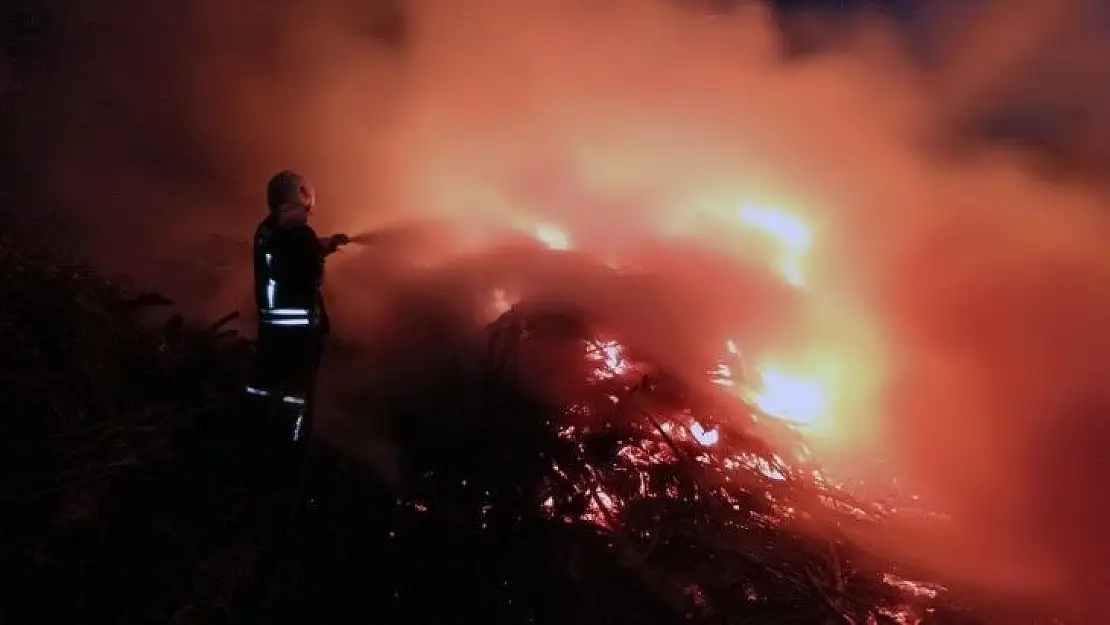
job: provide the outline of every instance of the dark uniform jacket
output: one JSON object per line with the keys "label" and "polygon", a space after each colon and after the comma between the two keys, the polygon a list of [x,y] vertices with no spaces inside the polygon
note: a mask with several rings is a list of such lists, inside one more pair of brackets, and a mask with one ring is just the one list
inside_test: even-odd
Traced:
{"label": "dark uniform jacket", "polygon": [[255,296],[259,315],[260,330],[267,327],[311,329],[326,334],[330,327],[321,291],[324,269],[324,259],[330,251],[303,217],[279,212],[266,218],[257,227],[254,239]]}

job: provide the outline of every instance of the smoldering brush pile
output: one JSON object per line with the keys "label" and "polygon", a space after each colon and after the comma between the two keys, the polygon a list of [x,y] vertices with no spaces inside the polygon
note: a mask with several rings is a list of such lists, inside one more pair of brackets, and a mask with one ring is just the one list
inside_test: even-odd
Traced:
{"label": "smoldering brush pile", "polygon": [[[546,566],[563,567],[578,589],[576,596],[627,596],[629,586],[641,597],[639,608],[629,605],[620,622],[649,622],[643,611],[665,611],[670,622],[718,623],[735,622],[849,623],[994,623],[993,619],[968,606],[965,594],[906,566],[860,549],[853,537],[899,530],[882,504],[858,501],[831,483],[809,457],[803,441],[792,429],[743,403],[718,401],[711,393],[689,387],[605,337],[572,312],[526,313],[516,308],[491,326],[491,384],[472,432],[455,437],[452,449],[437,449],[436,458],[416,468],[417,487],[408,503],[418,513],[447,515],[463,523],[521,536],[526,525],[534,542],[557,541],[562,549]],[[544,391],[528,383],[540,371],[564,379]],[[603,618],[583,608],[572,618]],[[1022,622],[1006,615],[1006,624]],[[517,542],[514,549],[534,548]]]}

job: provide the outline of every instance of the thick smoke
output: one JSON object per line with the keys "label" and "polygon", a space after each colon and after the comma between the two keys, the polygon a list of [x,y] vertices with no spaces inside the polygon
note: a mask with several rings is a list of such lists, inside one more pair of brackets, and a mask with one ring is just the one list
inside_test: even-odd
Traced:
{"label": "thick smoke", "polygon": [[[927,547],[934,560],[990,584],[1058,590],[1093,617],[1109,613],[1099,600],[1110,556],[1103,530],[1110,517],[1100,493],[1110,482],[1101,449],[1110,394],[1104,359],[1110,351],[1110,252],[1106,197],[1087,182],[1045,180],[1024,150],[987,149],[967,137],[998,110],[1056,104],[1046,93],[1091,107],[1102,95],[1082,88],[1099,56],[1086,47],[1094,20],[1081,2],[1028,3],[1036,12],[976,3],[976,12],[937,16],[928,65],[912,62],[899,34],[879,17],[859,17],[821,53],[788,64],[772,12],[748,6],[732,15],[705,16],[677,3],[637,1],[422,0],[399,13],[343,2],[190,2],[173,9],[117,0],[112,7],[82,5],[50,30],[68,52],[40,54],[36,63],[8,63],[3,95],[12,94],[13,133],[34,206],[77,218],[94,252],[131,272],[155,265],[178,291],[197,266],[165,263],[212,248],[209,234],[243,242],[260,213],[259,187],[271,170],[302,168],[321,186],[321,228],[361,229],[404,218],[437,219],[451,235],[437,241],[438,260],[465,249],[471,258],[432,275],[411,268],[413,257],[368,250],[338,258],[330,282],[368,287],[335,296],[341,335],[367,337],[402,320],[456,318],[496,280],[523,282],[551,297],[578,299],[642,329],[659,351],[681,360],[718,340],[732,318],[789,342],[821,344],[859,384],[851,403],[864,417],[843,416],[839,445],[875,453],[876,444],[957,517],[951,536]],[[751,310],[800,306],[755,271],[734,269],[761,256],[754,242],[728,225],[734,207],[747,200],[781,205],[818,224],[808,311],[788,316],[802,328],[789,333]],[[530,230],[545,222],[566,229],[575,247],[602,259],[653,269],[654,283],[618,287],[593,272],[538,266],[531,257],[480,254],[496,229]],[[224,304],[245,286],[242,272],[232,269],[213,288]],[[1099,167],[1095,143],[1064,149],[1072,160]],[[1043,53],[1065,39],[1084,52],[1062,62]],[[241,243],[224,262],[246,266]],[[414,343],[445,339],[446,331],[422,333]],[[405,315],[414,306],[452,314]],[[703,251],[687,256],[691,240]],[[383,44],[382,32],[402,39]]]}

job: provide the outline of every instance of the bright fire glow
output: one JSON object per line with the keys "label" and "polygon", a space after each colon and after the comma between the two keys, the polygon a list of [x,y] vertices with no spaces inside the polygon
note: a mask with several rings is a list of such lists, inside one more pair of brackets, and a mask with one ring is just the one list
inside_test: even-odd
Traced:
{"label": "bright fire glow", "polygon": [[550,249],[555,250],[568,250],[571,246],[569,234],[564,230],[549,224],[541,224],[535,228],[534,237]]}
{"label": "bright fire glow", "polygon": [[835,423],[839,407],[835,405],[838,398],[840,376],[836,373],[842,369],[834,358],[837,352],[821,352],[826,358],[807,361],[810,366],[802,368],[785,366],[774,362],[766,362],[749,373],[755,377],[747,380],[748,372],[742,371],[743,355],[737,343],[730,339],[725,342],[725,351],[715,367],[708,372],[711,382],[748,401],[765,414],[791,423],[806,430],[808,434],[833,435],[842,424]]}
{"label": "bright fire glow", "polygon": [[[840,423],[846,412],[857,411],[873,388],[864,383],[865,378],[878,375],[873,366],[861,364],[867,359],[836,341],[821,340],[822,346],[811,345],[800,352],[808,356],[804,362],[787,365],[780,361],[766,361],[762,355],[757,358],[753,369],[747,370],[741,348],[734,340],[727,340],[723,358],[710,373],[712,381],[754,405],[765,414],[791,423],[813,437],[846,442],[860,432],[859,423]],[[764,238],[769,244],[765,261],[773,267],[784,282],[805,291],[814,311],[833,334],[821,333],[826,339],[840,335],[843,324],[833,320],[826,293],[821,284],[811,283],[805,271],[815,239],[815,229],[802,215],[768,204],[745,201],[726,213],[739,228]],[[606,378],[623,373],[624,361],[617,344],[594,345],[590,356],[599,363],[597,377]],[[573,246],[568,230],[551,223],[540,223],[531,227],[531,235],[550,250],[570,250]],[[504,295],[495,293],[493,309],[498,313],[505,311],[510,303]],[[716,436],[716,431],[695,434],[697,438]]]}
{"label": "bright fire glow", "polygon": [[760,232],[774,240],[778,249],[778,255],[774,262],[775,267],[788,283],[800,287],[805,286],[804,266],[805,260],[813,241],[813,230],[803,219],[776,208],[758,205],[750,202],[744,202],[739,208],[736,216],[743,227]]}
{"label": "bright fire glow", "polygon": [[759,387],[754,398],[756,405],[765,413],[805,426],[815,426],[828,418],[829,406],[828,394],[820,381],[802,376],[796,375],[776,366],[766,366],[761,370]]}

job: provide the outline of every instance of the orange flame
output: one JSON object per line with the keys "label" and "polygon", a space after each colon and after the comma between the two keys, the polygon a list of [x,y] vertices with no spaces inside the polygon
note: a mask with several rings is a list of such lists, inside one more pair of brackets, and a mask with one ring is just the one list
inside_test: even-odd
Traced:
{"label": "orange flame", "polygon": [[755,403],[763,412],[805,426],[815,426],[828,417],[829,407],[828,394],[818,381],[794,374],[774,365],[763,368],[760,374],[760,387],[754,397]]}
{"label": "orange flame", "polygon": [[565,230],[549,224],[540,224],[534,231],[534,237],[551,250],[569,250],[571,246],[570,236]]}

